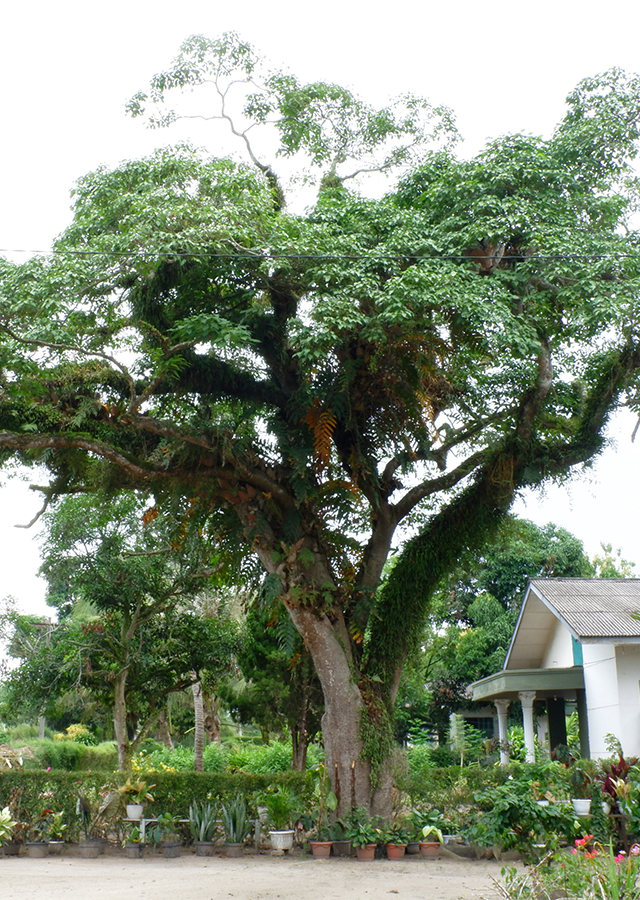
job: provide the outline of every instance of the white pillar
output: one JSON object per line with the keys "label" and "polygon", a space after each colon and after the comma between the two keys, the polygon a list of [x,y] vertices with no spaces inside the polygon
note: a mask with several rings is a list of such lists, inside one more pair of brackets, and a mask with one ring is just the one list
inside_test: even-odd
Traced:
{"label": "white pillar", "polygon": [[510,704],[510,700],[506,699],[497,699],[493,701],[497,710],[498,720],[498,734],[500,745],[500,765],[508,765],[509,761],[507,723],[507,718],[508,708]]}
{"label": "white pillar", "polygon": [[524,739],[526,750],[526,762],[535,762],[534,728],[533,725],[533,705],[536,695],[536,691],[521,691],[518,695],[522,705]]}

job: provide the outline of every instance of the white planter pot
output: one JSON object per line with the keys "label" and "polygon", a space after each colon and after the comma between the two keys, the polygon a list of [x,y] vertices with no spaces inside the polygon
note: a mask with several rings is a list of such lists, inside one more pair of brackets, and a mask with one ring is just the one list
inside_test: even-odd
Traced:
{"label": "white planter pot", "polygon": [[141,804],[126,804],[127,818],[133,820],[140,820],[143,814],[144,808]]}
{"label": "white planter pot", "polygon": [[590,813],[591,799],[576,799],[571,800],[574,810],[575,814],[579,817],[587,817]]}
{"label": "white planter pot", "polygon": [[285,831],[271,831],[269,832],[272,848],[275,850],[290,850],[293,846],[294,830],[287,830]]}

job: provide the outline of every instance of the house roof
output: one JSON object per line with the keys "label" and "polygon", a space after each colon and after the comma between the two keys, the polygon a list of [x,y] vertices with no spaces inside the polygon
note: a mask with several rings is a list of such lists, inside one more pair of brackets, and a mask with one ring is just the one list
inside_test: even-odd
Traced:
{"label": "house roof", "polygon": [[[531,590],[565,623],[578,639],[603,638],[640,638],[640,579],[537,578],[530,581],[528,594]],[[632,614],[639,617],[633,619]]]}
{"label": "house roof", "polygon": [[539,666],[555,623],[558,619],[576,640],[582,643],[623,642],[640,643],[640,620],[631,616],[640,613],[640,579],[535,578],[529,583],[504,665],[504,669],[523,669]]}

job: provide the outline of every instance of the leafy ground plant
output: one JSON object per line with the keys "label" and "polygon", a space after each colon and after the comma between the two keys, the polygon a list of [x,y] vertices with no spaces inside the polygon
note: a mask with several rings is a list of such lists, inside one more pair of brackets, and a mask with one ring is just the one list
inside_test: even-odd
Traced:
{"label": "leafy ground plant", "polygon": [[628,855],[623,852],[615,853],[611,844],[606,847],[593,842],[591,834],[575,840],[570,851],[555,852],[544,857],[540,862],[523,873],[514,867],[502,868],[502,882],[494,882],[498,895],[509,900],[553,900],[560,897],[570,900],[640,900],[640,888],[637,883],[640,866],[640,846],[634,844]]}

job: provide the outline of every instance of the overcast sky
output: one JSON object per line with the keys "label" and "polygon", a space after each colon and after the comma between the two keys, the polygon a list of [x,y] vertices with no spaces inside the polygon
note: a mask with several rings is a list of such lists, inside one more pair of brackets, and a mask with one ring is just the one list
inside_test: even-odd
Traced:
{"label": "overcast sky", "polygon": [[[2,88],[0,158],[0,251],[22,260],[27,251],[45,250],[69,221],[69,192],[75,179],[100,165],[111,166],[187,136],[217,154],[229,146],[220,130],[191,126],[175,131],[147,131],[141,122],[125,117],[124,102],[172,59],[183,39],[196,32],[212,37],[233,29],[263,52],[274,63],[290,69],[302,79],[335,81],[353,88],[367,99],[381,104],[392,95],[410,91],[452,107],[465,142],[461,151],[467,155],[479,150],[487,139],[516,131],[548,135],[563,113],[565,96],[580,79],[614,66],[640,72],[640,4],[635,0],[621,0],[608,6],[563,0],[540,0],[535,4],[483,4],[461,0],[448,6],[427,1],[382,4],[329,0],[314,5],[275,0],[269,3],[183,0],[175,5],[156,0],[113,0],[100,4],[62,0],[34,0],[27,4],[5,4],[0,24],[0,84]],[[601,541],[610,542],[640,567],[637,514],[640,504],[640,443],[630,443],[635,421],[623,417],[612,430],[618,446],[611,446],[588,475],[517,506],[517,512],[542,524],[551,520],[577,534],[593,554]],[[43,587],[35,577],[39,560],[33,534],[13,527],[28,521],[38,508],[38,498],[14,480],[0,492],[0,597],[13,593],[24,610],[43,612]]]}

